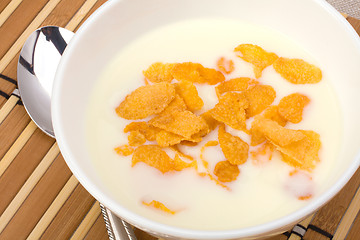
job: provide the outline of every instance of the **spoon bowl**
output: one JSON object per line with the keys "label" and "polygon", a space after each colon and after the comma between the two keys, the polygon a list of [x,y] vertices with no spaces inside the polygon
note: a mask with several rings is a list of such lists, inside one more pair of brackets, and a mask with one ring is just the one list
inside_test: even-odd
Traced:
{"label": "spoon bowl", "polygon": [[20,53],[17,69],[18,88],[25,108],[31,118],[40,129],[48,135],[54,138],[55,137],[51,119],[51,95],[53,82],[57,67],[59,63],[62,54],[70,41],[74,35],[74,33],[66,29],[55,26],[47,26],[38,29],[29,36]]}

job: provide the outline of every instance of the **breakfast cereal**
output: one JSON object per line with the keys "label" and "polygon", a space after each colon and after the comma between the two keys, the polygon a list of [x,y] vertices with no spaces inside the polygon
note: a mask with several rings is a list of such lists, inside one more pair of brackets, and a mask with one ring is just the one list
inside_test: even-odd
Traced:
{"label": "breakfast cereal", "polygon": [[[89,147],[96,170],[108,193],[125,208],[148,219],[167,225],[189,229],[216,230],[236,229],[253,226],[284,217],[318,198],[332,173],[341,141],[341,115],[327,69],[297,43],[271,29],[231,20],[207,19],[175,23],[147,33],[124,47],[104,71],[90,101],[87,131],[89,135]],[[318,75],[311,65],[321,69],[323,74],[321,80],[315,84],[294,84],[277,71],[275,65],[287,68],[281,61],[285,59],[302,59],[306,64],[294,72],[307,71],[306,79],[319,78],[308,76],[312,74]],[[167,92],[158,94],[159,84]],[[298,76],[286,68],[286,75]],[[151,92],[143,89],[152,87],[158,89]],[[215,211],[213,206],[221,206],[220,211]],[[164,93],[165,101],[159,100]],[[170,215],[166,208],[174,213]]]}

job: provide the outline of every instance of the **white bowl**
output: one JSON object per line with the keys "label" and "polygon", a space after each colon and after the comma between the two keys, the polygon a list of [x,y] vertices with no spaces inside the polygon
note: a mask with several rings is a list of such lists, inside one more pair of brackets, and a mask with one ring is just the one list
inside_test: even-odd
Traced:
{"label": "white bowl", "polygon": [[[83,186],[98,200],[116,214],[135,226],[159,236],[186,239],[224,239],[253,238],[268,236],[285,230],[319,208],[334,196],[348,181],[359,166],[360,124],[360,111],[358,105],[360,101],[360,41],[358,35],[345,19],[325,1],[319,0],[215,0],[112,0],[100,7],[80,28],[66,49],[59,65],[53,90],[52,107],[52,117],[56,138],[63,156],[71,170]],[[269,27],[285,34],[298,42],[321,62],[331,76],[332,83],[339,98],[343,117],[343,139],[339,157],[332,178],[328,180],[330,187],[306,206],[280,219],[256,226],[247,228],[222,231],[201,231],[172,227],[147,219],[128,210],[115,201],[111,194],[105,191],[96,170],[89,160],[90,156],[86,143],[85,124],[86,109],[93,86],[101,72],[114,57],[120,49],[147,31],[172,22],[205,17],[218,17],[241,20]]]}

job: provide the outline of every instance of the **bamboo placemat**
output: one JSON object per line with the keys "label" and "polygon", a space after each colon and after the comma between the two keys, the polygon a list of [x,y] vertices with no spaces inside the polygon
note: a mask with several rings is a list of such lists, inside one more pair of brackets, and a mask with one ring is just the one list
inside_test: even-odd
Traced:
{"label": "bamboo placemat", "polygon": [[[58,25],[74,32],[92,12],[107,0],[0,0],[0,7],[0,181],[0,239],[108,239],[107,233],[98,202],[81,186],[65,164],[55,140],[42,133],[30,119],[27,114],[18,95],[16,76],[17,61],[20,49],[29,35],[39,27],[47,25]],[[295,226],[293,230],[269,239],[271,240],[296,239],[317,239],[321,240],[336,239],[360,239],[360,219],[359,215],[360,203],[360,170],[358,170],[346,187],[330,202],[314,214]],[[156,239],[135,228],[135,233],[140,240]],[[360,20],[345,16],[355,29],[360,33]]]}

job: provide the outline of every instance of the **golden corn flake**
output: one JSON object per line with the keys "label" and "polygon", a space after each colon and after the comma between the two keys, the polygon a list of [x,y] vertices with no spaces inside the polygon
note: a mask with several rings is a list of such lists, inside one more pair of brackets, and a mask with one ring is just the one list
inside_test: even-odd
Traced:
{"label": "golden corn flake", "polygon": [[138,88],[125,98],[125,100],[116,108],[116,112],[120,117],[131,120],[142,119],[147,117],[151,115],[159,113],[164,110],[167,105],[175,98],[175,87],[171,84],[163,82],[151,85],[143,86]]}
{"label": "golden corn flake", "polygon": [[257,84],[259,85],[254,85],[250,87],[246,92],[245,90],[245,95],[248,100],[249,104],[248,108],[245,109],[247,117],[248,118],[252,117],[260,113],[270,105],[272,104],[276,96],[276,92],[275,91],[271,86],[267,85],[263,85]]}
{"label": "golden corn flake", "polygon": [[132,166],[135,166],[137,163],[142,162],[148,165],[157,169],[163,173],[174,171],[180,171],[186,168],[195,167],[196,161],[189,163],[182,161],[178,155],[175,156],[175,159],[170,158],[165,151],[161,149],[158,145],[143,145],[135,149],[132,159]]}
{"label": "golden corn flake", "polygon": [[187,140],[191,139],[193,135],[205,129],[209,129],[204,119],[196,115],[189,111],[176,111],[172,113],[163,116],[155,117],[148,122],[155,127],[160,128],[169,132],[182,136]]}
{"label": "golden corn flake", "polygon": [[258,130],[256,125],[253,124],[250,129],[250,138],[251,140],[250,145],[252,146],[256,146],[266,141],[266,138],[262,131],[260,131]]}
{"label": "golden corn flake", "polygon": [[135,149],[132,159],[132,166],[135,166],[137,163],[142,162],[148,165],[157,169],[163,173],[165,173],[173,170],[173,168],[172,159],[168,156],[166,152],[162,150],[160,146],[154,145],[142,145]]}
{"label": "golden corn flake", "polygon": [[184,141],[184,137],[178,135],[170,132],[164,131],[166,130],[161,130],[156,136],[156,140],[157,144],[161,147],[166,147],[174,145],[180,143],[183,139]]}
{"label": "golden corn flake", "polygon": [[198,142],[191,141],[187,140],[183,140],[185,141],[181,141],[180,144],[186,146],[192,147],[198,145]]}
{"label": "golden corn flake", "polygon": [[117,147],[113,150],[117,151],[115,152],[121,156],[127,156],[131,155],[134,151],[134,149],[128,145],[122,145],[118,147]]}
{"label": "golden corn flake", "polygon": [[227,81],[222,82],[217,86],[215,87],[216,93],[219,99],[223,93],[231,91],[245,91],[248,87],[252,79],[251,78],[243,77],[239,77],[241,78],[237,78],[231,79]]}
{"label": "golden corn flake", "polygon": [[314,65],[308,63],[301,59],[291,59],[279,57],[273,64],[274,69],[284,78],[290,82],[296,84],[312,84],[320,82],[322,78],[322,73],[320,69]]}
{"label": "golden corn flake", "polygon": [[172,112],[179,111],[183,111],[187,109],[187,107],[183,98],[178,95],[180,94],[176,94],[175,97],[169,104],[160,114],[161,115],[171,114]]}
{"label": "golden corn flake", "polygon": [[202,117],[204,119],[208,126],[209,127],[209,131],[211,131],[215,129],[219,123],[219,122],[212,117],[209,111],[203,113],[199,116]]}
{"label": "golden corn flake", "polygon": [[[278,110],[278,106],[269,106],[264,112],[262,116],[265,118],[272,120],[278,123],[282,127],[286,125],[287,121],[287,120],[282,117],[279,113]],[[250,130],[251,144],[249,145],[254,146],[261,144],[266,140],[265,136],[262,132],[257,130],[257,129],[252,126]]]}
{"label": "golden corn flake", "polygon": [[139,146],[145,143],[146,141],[146,140],[145,136],[141,133],[139,132],[141,131],[131,131],[129,136],[128,137],[128,141],[130,146]]}
{"label": "golden corn flake", "polygon": [[126,133],[132,131],[141,131],[147,129],[149,125],[148,124],[147,122],[132,122],[126,126],[125,127],[123,131],[125,132],[123,133]]}
{"label": "golden corn flake", "polygon": [[144,77],[144,81],[145,85],[149,85],[150,84],[148,80],[145,78]]}
{"label": "golden corn flake", "polygon": [[239,165],[244,163],[248,160],[249,145],[238,137],[230,134],[225,131],[225,127],[226,126],[222,125],[219,127],[218,136],[220,146],[227,160],[233,165]]}
{"label": "golden corn flake", "polygon": [[234,62],[231,60],[227,60],[223,57],[221,57],[217,62],[217,66],[220,71],[226,74],[228,74],[232,73],[235,69]]}
{"label": "golden corn flake", "polygon": [[198,83],[206,83],[212,85],[214,85],[225,80],[225,79],[224,75],[220,72],[214,69],[208,68],[203,67],[201,64],[197,63],[187,62],[183,62],[185,63],[181,63],[175,64],[175,65],[172,71],[172,73],[173,77],[179,81],[185,80]]}
{"label": "golden corn flake", "polygon": [[186,168],[193,168],[191,167],[197,168],[197,161],[186,162],[182,160],[179,156],[179,155],[176,154],[174,159],[172,163],[173,165],[173,170],[177,171],[181,171]]}
{"label": "golden corn flake", "polygon": [[250,44],[241,44],[234,49],[234,50],[238,55],[241,58],[245,61],[250,63],[254,65],[254,69],[255,77],[257,78],[261,77],[263,69],[264,69],[268,66],[272,65],[275,60],[279,58],[278,57],[275,53],[270,53],[266,51],[260,47],[256,45]]}
{"label": "golden corn flake", "polygon": [[176,91],[181,97],[190,111],[194,111],[199,110],[203,107],[204,103],[200,97],[199,98],[198,92],[195,86],[192,82],[185,80],[183,80],[175,84],[175,87]]}
{"label": "golden corn flake", "polygon": [[233,165],[228,161],[220,161],[215,165],[214,174],[216,177],[217,175],[218,180],[222,182],[230,182],[236,180],[238,176],[240,173],[240,171],[237,165]]}
{"label": "golden corn flake", "polygon": [[263,115],[265,119],[266,118],[272,120],[276,122],[281,126],[285,126],[287,122],[287,121],[279,112],[279,108],[280,107],[272,105],[274,106],[270,106],[265,110]]}
{"label": "golden corn flake", "polygon": [[210,129],[208,125],[206,123],[206,128],[204,125],[204,128],[203,128],[198,132],[192,135],[190,139],[186,139],[193,142],[200,142],[202,141],[202,137],[206,136],[210,131]]}
{"label": "golden corn flake", "polygon": [[306,137],[299,141],[294,142],[286,146],[280,147],[282,146],[276,146],[278,150],[282,152],[283,161],[294,167],[302,169],[308,171],[310,171],[315,168],[316,165],[320,160],[318,156],[318,153],[321,147],[320,135],[313,131],[300,130]]}
{"label": "golden corn flake", "polygon": [[227,92],[219,99],[219,103],[217,103],[213,109],[209,110],[210,115],[216,120],[224,123],[237,130],[242,130],[246,129],[246,115],[245,110],[248,106],[248,101],[244,94],[233,92]]}
{"label": "golden corn flake", "polygon": [[294,123],[298,123],[302,121],[302,115],[304,107],[309,104],[310,100],[308,97],[302,94],[298,93],[294,93],[284,97],[280,101],[278,108],[279,113],[282,117],[290,122]]}
{"label": "golden corn flake", "polygon": [[124,128],[124,133],[130,132],[133,131],[138,131],[149,141],[155,141],[156,139],[156,135],[162,130],[153,126],[152,126],[146,122],[133,122],[129,124]]}
{"label": "golden corn flake", "polygon": [[160,210],[166,213],[173,215],[177,213],[176,211],[171,210],[162,203],[156,200],[151,200],[153,201],[149,202],[142,201],[142,204],[146,206],[153,207],[156,209]]}
{"label": "golden corn flake", "polygon": [[264,118],[263,116],[259,116],[254,119],[254,120],[252,124],[252,128],[256,131],[258,131],[261,133],[272,143],[279,146],[285,146],[291,144],[291,143],[299,141],[305,138],[305,135],[301,132],[303,131],[299,130],[288,129],[281,126],[276,122],[272,120]]}
{"label": "golden corn flake", "polygon": [[169,83],[173,80],[172,71],[174,64],[157,62],[150,65],[150,66],[147,70],[143,71],[143,73],[147,80],[148,80],[154,83],[165,82],[169,82]]}

